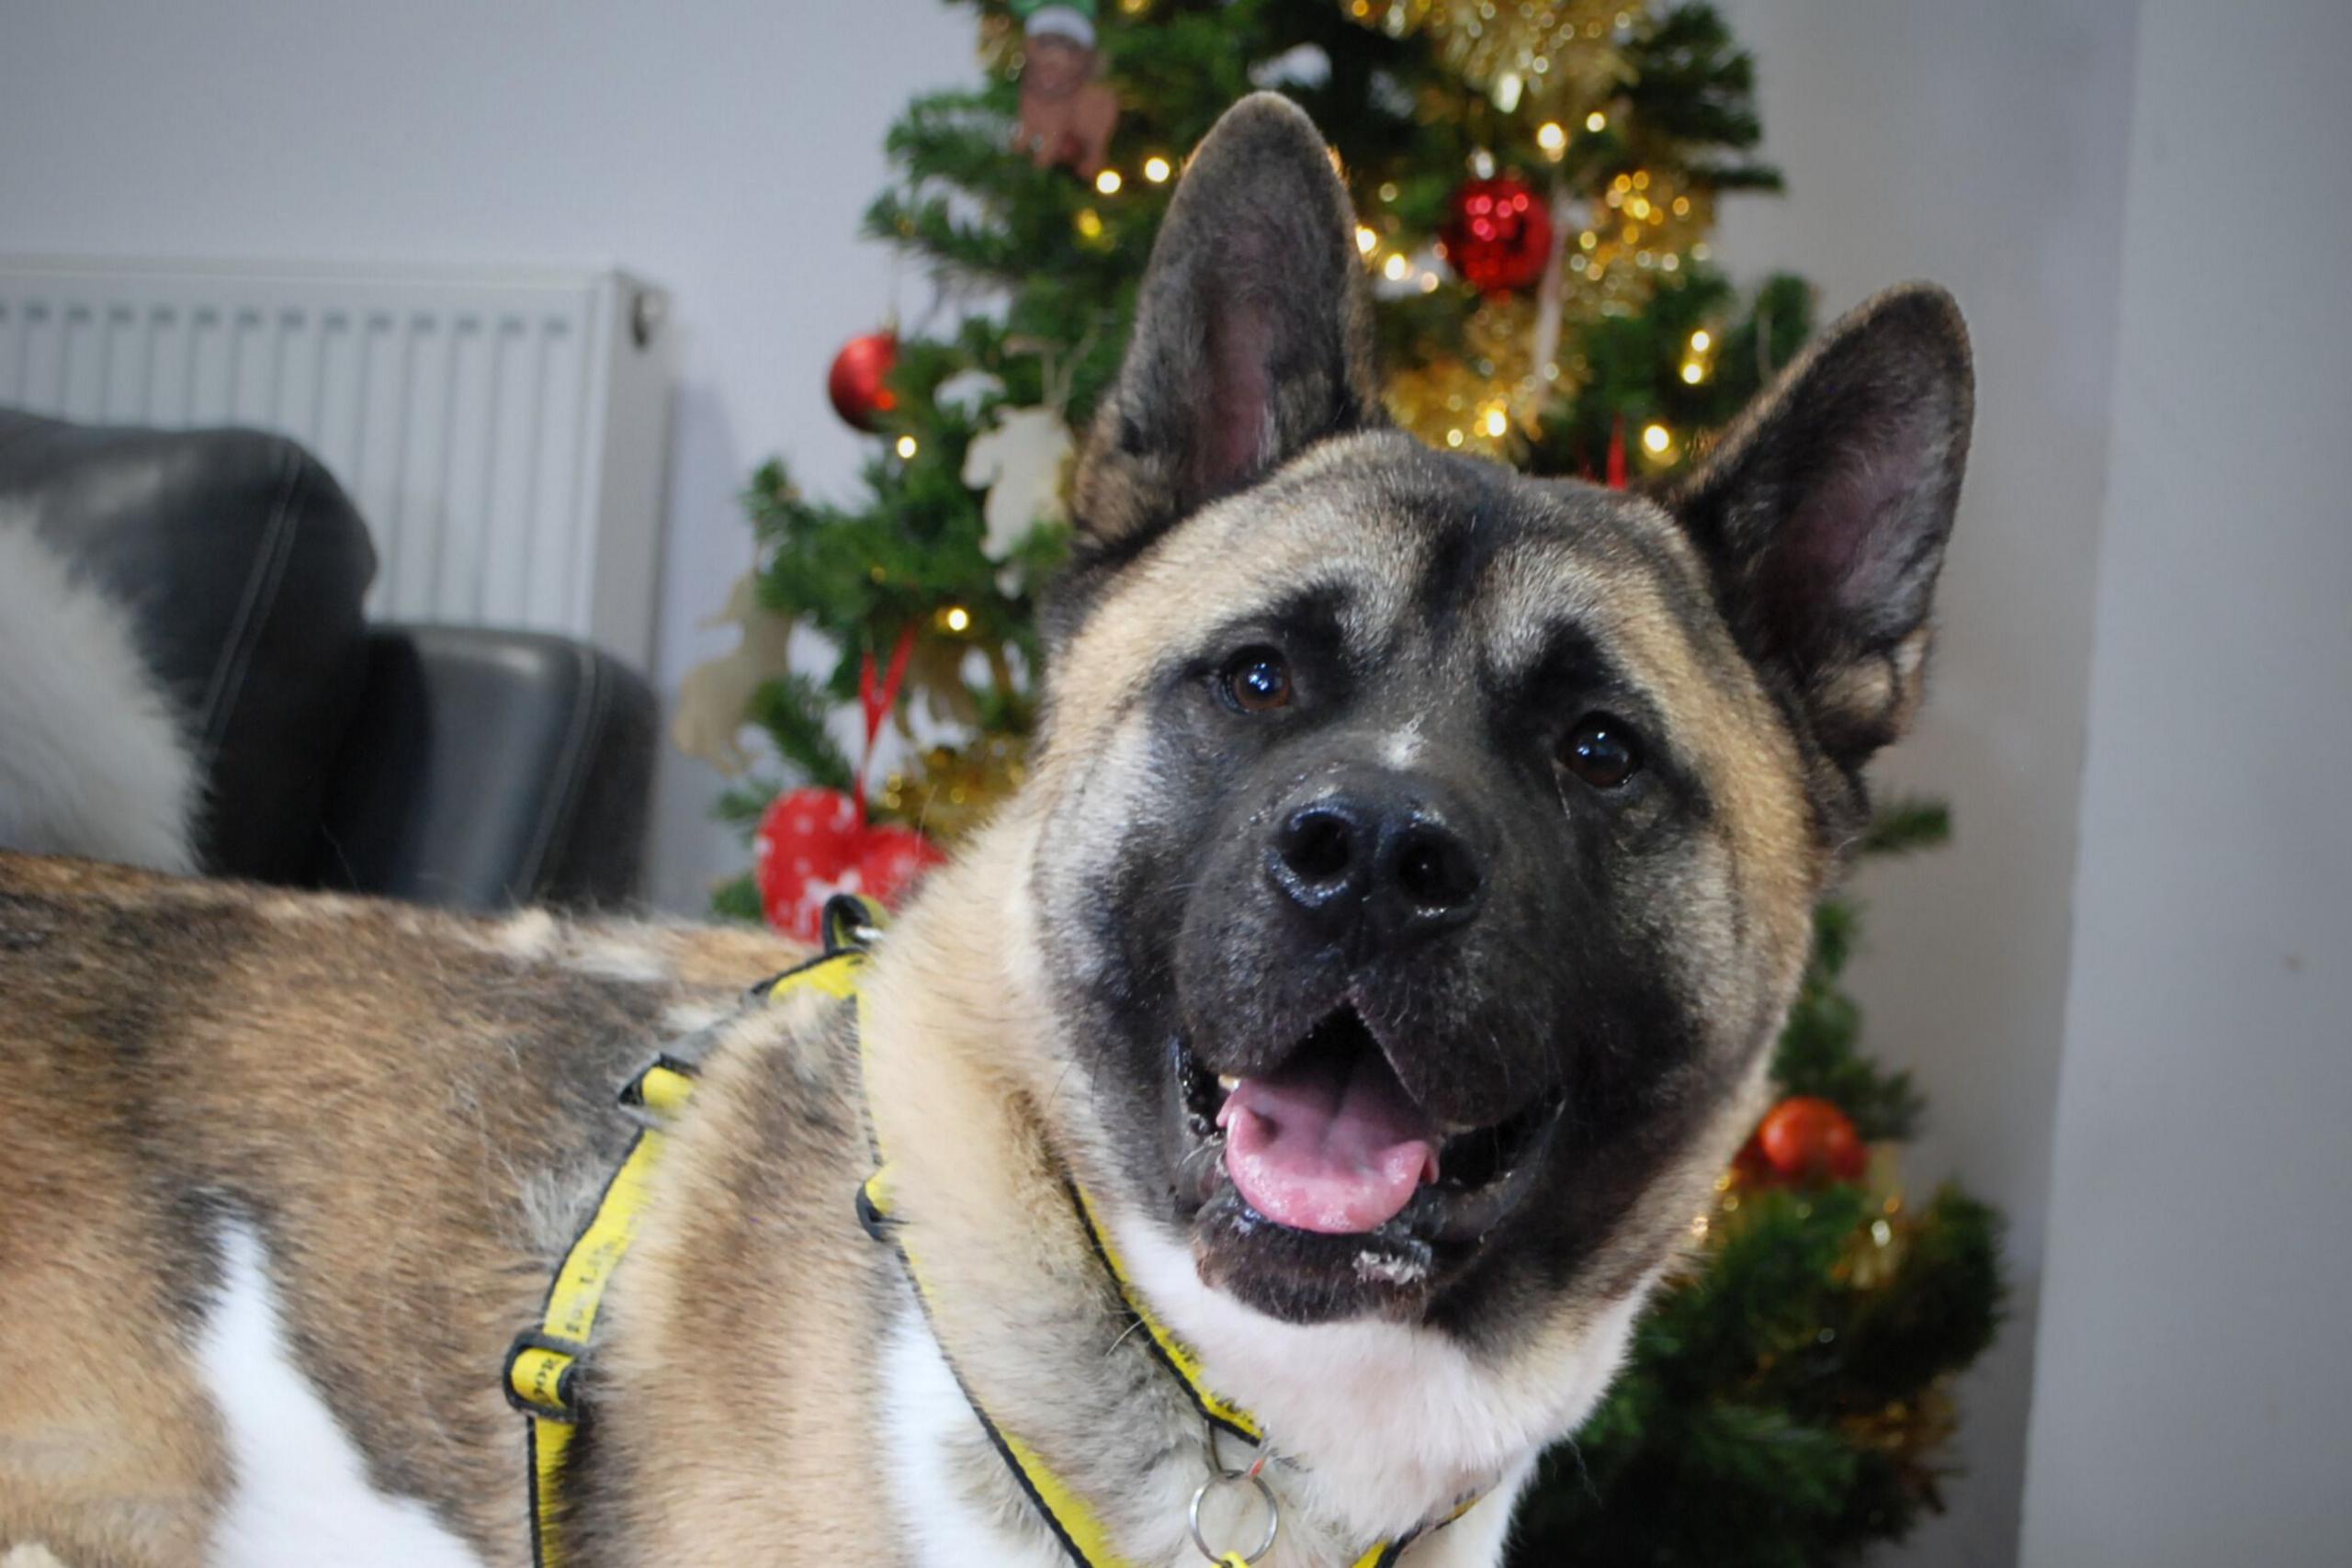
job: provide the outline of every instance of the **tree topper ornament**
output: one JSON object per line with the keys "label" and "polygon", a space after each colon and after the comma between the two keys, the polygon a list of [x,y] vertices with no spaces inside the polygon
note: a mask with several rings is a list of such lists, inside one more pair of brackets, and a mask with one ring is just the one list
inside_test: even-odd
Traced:
{"label": "tree topper ornament", "polygon": [[1118,113],[1117,95],[1100,78],[1095,24],[1098,0],[1013,0],[1012,10],[1023,20],[1025,42],[1015,147],[1029,153],[1039,168],[1067,164],[1090,182],[1103,169]]}

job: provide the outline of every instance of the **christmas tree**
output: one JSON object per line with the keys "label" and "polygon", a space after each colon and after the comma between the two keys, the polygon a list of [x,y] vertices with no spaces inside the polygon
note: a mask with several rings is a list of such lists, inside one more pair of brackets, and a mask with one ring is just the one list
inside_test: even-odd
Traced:
{"label": "christmas tree", "polygon": [[[1547,0],[954,0],[978,14],[981,84],[915,100],[888,137],[898,180],[869,209],[868,231],[928,265],[943,302],[963,313],[951,333],[903,338],[887,327],[852,340],[831,369],[835,408],[877,439],[854,504],[807,498],[772,460],[746,492],[759,563],[730,605],[743,648],[688,678],[680,739],[741,778],[720,806],[754,836],[755,871],[719,891],[720,909],[808,935],[826,893],[846,885],[888,897],[1017,784],[1038,682],[1037,594],[1063,552],[1062,485],[1075,442],[1118,365],[1143,267],[1186,152],[1238,96],[1269,86],[1296,98],[1326,133],[1359,212],[1358,246],[1374,280],[1393,417],[1430,444],[1615,486],[1669,477],[1798,349],[1811,327],[1807,288],[1785,276],[1740,290],[1713,265],[1706,237],[1723,193],[1777,189],[1778,174],[1756,162],[1751,62],[1709,6]],[[2001,1301],[1996,1215],[1953,1189],[1909,1204],[1893,1166],[1921,1111],[1909,1082],[1870,1063],[1838,974],[1855,946],[1855,907],[1835,899],[1820,910],[1815,957],[1774,1064],[1782,1094],[1695,1227],[1690,1263],[1652,1308],[1615,1392],[1576,1439],[1554,1452],[1520,1517],[1516,1562],[1808,1564],[1849,1560],[1933,1507],[1953,1417],[1948,1382],[1991,1341]],[[1947,824],[1932,805],[1885,809],[1864,852],[1896,852],[1940,840]],[[761,778],[735,736],[759,729],[791,778]],[[794,629],[829,662],[813,677],[786,663]],[[868,773],[888,727],[889,771]],[[865,718],[845,746],[840,715]]]}

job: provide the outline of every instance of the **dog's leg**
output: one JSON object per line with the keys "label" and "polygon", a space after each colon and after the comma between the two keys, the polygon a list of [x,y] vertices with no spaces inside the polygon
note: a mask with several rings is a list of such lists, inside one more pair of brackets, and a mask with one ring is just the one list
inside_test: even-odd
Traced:
{"label": "dog's leg", "polygon": [[6,1330],[0,1365],[0,1568],[200,1568],[231,1478],[219,1423],[190,1352],[202,1294],[201,1243],[158,1215],[152,1171],[140,1171],[131,1154],[75,1133],[74,1105],[51,1100],[51,1116],[38,1115],[33,1094],[16,1106],[0,1093],[0,1314]]}

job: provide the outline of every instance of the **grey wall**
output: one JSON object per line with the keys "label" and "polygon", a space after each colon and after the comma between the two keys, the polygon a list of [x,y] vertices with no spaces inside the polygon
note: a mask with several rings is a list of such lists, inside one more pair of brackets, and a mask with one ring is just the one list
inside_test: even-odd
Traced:
{"label": "grey wall", "polygon": [[[929,296],[920,276],[896,281],[888,252],[856,239],[863,210],[887,177],[880,142],[888,124],[917,91],[969,83],[975,56],[969,15],[926,0],[832,5],[826,0],[399,0],[384,5],[339,0],[0,0],[0,251],[152,256],[472,264],[626,265],[673,290],[683,363],[672,444],[657,682],[669,694],[687,667],[729,645],[729,636],[698,627],[751,558],[752,540],[734,499],[757,462],[782,450],[813,492],[846,492],[865,448],[824,401],[824,368],[845,338],[876,326],[895,303],[914,318]],[[664,747],[653,849],[657,895],[673,908],[704,908],[707,878],[748,863],[741,844],[707,821],[717,777]]]}
{"label": "grey wall", "polygon": [[1962,1474],[1949,1485],[1951,1510],[1889,1559],[1935,1565],[2011,1562],[2016,1541],[2064,1003],[2092,578],[2102,505],[2133,11],[2128,5],[2017,1],[1959,6],[1935,0],[1733,0],[1726,14],[1757,55],[1767,154],[1786,172],[1787,196],[1731,203],[1716,250],[1739,275],[1786,265],[1815,280],[1828,312],[1902,278],[1932,277],[1953,288],[1970,321],[1979,378],[1977,423],[1963,502],[1940,594],[1941,632],[1921,728],[1878,764],[1882,788],[1948,795],[1958,832],[1951,851],[1871,868],[1863,879],[1866,950],[1851,970],[1870,1043],[1890,1062],[1913,1066],[1929,1100],[1928,1134],[1907,1156],[1905,1174],[1915,1191],[1953,1174],[2007,1212],[2018,1312],[1993,1351],[1962,1383]]}
{"label": "grey wall", "polygon": [[2217,6],[2201,0],[2153,0],[2143,9],[2132,123],[2109,502],[2101,547],[2069,998],[2025,1519],[2024,1561],[2047,1567],[2344,1563],[2352,1513],[2352,1358],[2344,1350],[2352,1282],[2352,519],[2344,461],[2352,411],[2352,317],[2340,279],[2352,245],[2352,9],[2335,0]]}

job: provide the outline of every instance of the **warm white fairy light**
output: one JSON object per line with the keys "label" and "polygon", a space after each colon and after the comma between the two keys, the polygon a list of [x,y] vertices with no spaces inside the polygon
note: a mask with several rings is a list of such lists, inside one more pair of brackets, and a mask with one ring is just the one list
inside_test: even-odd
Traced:
{"label": "warm white fairy light", "polygon": [[1663,455],[1670,446],[1672,438],[1669,430],[1661,423],[1652,423],[1645,426],[1642,433],[1642,442],[1645,449],[1653,455]]}
{"label": "warm white fairy light", "polygon": [[902,459],[911,459],[918,454],[919,445],[917,438],[910,434],[902,434],[896,440],[895,448],[899,457]]}
{"label": "warm white fairy light", "polygon": [[1105,196],[1115,195],[1123,186],[1123,178],[1115,169],[1105,168],[1099,172],[1094,182],[1096,190]]}
{"label": "warm white fairy light", "polygon": [[1166,183],[1173,172],[1171,164],[1166,157],[1155,154],[1147,158],[1142,166],[1142,171],[1147,181],[1155,185]]}

